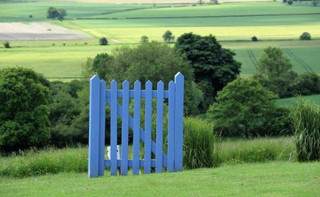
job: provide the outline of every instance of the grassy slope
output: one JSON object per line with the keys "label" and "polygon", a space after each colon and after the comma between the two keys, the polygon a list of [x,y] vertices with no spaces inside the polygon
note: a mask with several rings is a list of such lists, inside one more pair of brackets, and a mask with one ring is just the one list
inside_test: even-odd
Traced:
{"label": "grassy slope", "polygon": [[185,172],[156,174],[136,176],[123,176],[111,177],[107,176],[96,179],[89,179],[86,174],[71,173],[54,175],[50,175],[20,179],[8,178],[0,178],[0,195],[11,196],[103,196],[197,196],[232,196],[230,195],[243,196],[317,196],[320,192],[320,163],[301,163],[273,162],[275,163],[233,165],[212,169],[203,169],[184,171]]}
{"label": "grassy slope", "polygon": [[[280,106],[291,107],[295,107],[297,103],[297,99],[299,98],[295,97],[294,98],[290,98],[278,99],[276,103],[276,104]],[[319,95],[315,95],[305,96],[301,97],[304,98],[308,99],[313,103],[314,103],[318,105],[320,105],[320,93]]]}

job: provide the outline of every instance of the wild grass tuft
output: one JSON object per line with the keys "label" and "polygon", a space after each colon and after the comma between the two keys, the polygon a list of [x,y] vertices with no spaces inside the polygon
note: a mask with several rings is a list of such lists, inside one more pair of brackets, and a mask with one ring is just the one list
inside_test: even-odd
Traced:
{"label": "wild grass tuft", "polygon": [[296,147],[297,151],[298,161],[302,162],[309,161],[315,161],[320,160],[320,107],[312,103],[308,100],[304,99],[300,99],[295,110],[293,111],[292,116],[292,122],[295,133],[295,139]]}
{"label": "wild grass tuft", "polygon": [[193,118],[189,117],[184,119],[184,164],[185,168],[189,169],[205,167],[212,167],[214,163],[213,153],[214,147],[214,143],[213,124],[201,119],[197,118]]}
{"label": "wild grass tuft", "polygon": [[86,147],[79,147],[77,148],[69,148],[61,149],[49,148],[40,151],[36,150],[30,150],[26,152],[21,152],[17,155],[13,155],[8,157],[0,157],[0,176],[15,177],[19,177],[36,176],[48,174],[54,174],[62,172],[87,172],[87,163],[88,152]]}

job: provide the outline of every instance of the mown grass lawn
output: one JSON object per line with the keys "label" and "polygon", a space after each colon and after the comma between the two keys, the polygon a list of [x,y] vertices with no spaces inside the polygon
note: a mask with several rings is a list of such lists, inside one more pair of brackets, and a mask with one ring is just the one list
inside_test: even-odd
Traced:
{"label": "mown grass lawn", "polygon": [[229,165],[217,168],[208,169],[186,170],[182,172],[157,174],[134,176],[133,175],[112,177],[108,175],[99,178],[89,179],[85,173],[69,173],[26,178],[21,179],[17,178],[0,178],[0,196],[104,196],[317,196],[320,192],[320,162],[307,163],[273,162],[271,163],[264,163]]}

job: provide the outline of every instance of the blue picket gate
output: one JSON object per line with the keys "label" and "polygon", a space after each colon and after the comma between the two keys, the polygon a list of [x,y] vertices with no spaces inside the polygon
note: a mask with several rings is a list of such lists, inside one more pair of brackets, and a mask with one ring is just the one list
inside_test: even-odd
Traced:
{"label": "blue picket gate", "polygon": [[[130,85],[128,81],[122,82],[122,89],[118,89],[117,81],[113,80],[110,85],[110,89],[106,89],[106,81],[100,80],[97,76],[93,76],[90,81],[89,141],[88,173],[89,177],[97,177],[103,175],[105,168],[110,168],[111,175],[117,175],[117,169],[120,168],[120,175],[128,175],[128,169],[132,167],[132,173],[138,176],[140,168],[144,168],[144,173],[150,173],[153,167],[157,173],[162,172],[165,167],[168,172],[181,171],[183,166],[183,114],[184,92],[184,77],[181,73],[177,73],[174,80],[168,83],[168,90],[164,90],[164,84],[161,80],[157,84],[157,90],[152,90],[152,81],[147,81],[145,85],[145,90],[141,90],[141,82],[135,81],[133,90],[129,89]],[[105,159],[105,110],[106,102],[110,107],[110,138],[111,154],[110,158]],[[167,150],[167,155],[163,150],[163,124],[164,112],[163,107],[164,99],[168,99],[168,107]],[[152,99],[156,99],[156,136],[156,141],[154,142],[151,137],[152,133]],[[122,121],[121,128],[121,157],[117,159],[117,117],[120,116]],[[128,159],[128,139],[129,128],[133,129],[133,159]],[[141,127],[140,122],[141,100],[143,97],[145,104],[144,130]],[[130,98],[133,98],[134,106],[133,118],[129,115],[129,108]],[[140,141],[144,142],[144,159],[140,158]],[[122,106],[118,102],[120,97],[122,101]],[[156,157],[152,160],[152,152]]]}

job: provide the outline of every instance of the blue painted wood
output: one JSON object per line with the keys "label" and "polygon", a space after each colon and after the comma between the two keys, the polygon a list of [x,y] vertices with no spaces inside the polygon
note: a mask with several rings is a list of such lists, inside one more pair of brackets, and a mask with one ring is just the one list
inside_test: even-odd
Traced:
{"label": "blue painted wood", "polygon": [[168,108],[168,139],[167,158],[167,171],[169,172],[173,172],[174,170],[174,157],[175,152],[174,150],[175,136],[174,131],[175,133],[175,125],[174,127],[175,120],[174,122],[175,114],[175,83],[172,81],[170,81],[169,85],[169,89]]}
{"label": "blue painted wood", "polygon": [[156,131],[156,172],[158,173],[162,172],[163,164],[162,166],[162,161],[163,161],[162,157],[163,151],[162,153],[163,145],[163,99],[164,87],[164,83],[161,81],[160,80],[157,84],[157,112]]}
{"label": "blue painted wood", "polygon": [[100,80],[95,74],[90,80],[90,104],[89,119],[89,143],[88,174],[89,177],[96,177],[98,176],[99,164],[99,128],[100,100]]}
{"label": "blue painted wood", "polygon": [[175,95],[175,150],[175,171],[182,171],[183,163],[183,115],[184,95],[184,77],[180,72],[175,75],[175,82],[176,86]]}
{"label": "blue painted wood", "polygon": [[101,80],[100,83],[100,102],[99,106],[100,110],[99,131],[99,167],[98,174],[99,176],[104,175],[104,168],[105,170],[104,164],[105,146],[105,103],[106,105],[105,96],[106,84],[104,80]]}
{"label": "blue painted wood", "polygon": [[139,173],[139,169],[140,149],[140,111],[141,103],[140,99],[141,95],[141,85],[140,81],[136,81],[134,84],[134,112],[133,131],[134,135],[133,136],[133,174],[138,175]]}
{"label": "blue painted wood", "polygon": [[129,83],[126,79],[123,83],[122,87],[123,89],[122,108],[122,134],[121,141],[122,139],[121,146],[121,174],[123,175],[127,175],[128,173],[128,139],[129,119]]}
{"label": "blue painted wood", "polygon": [[[122,98],[123,92],[123,90],[118,90],[117,92],[118,98]],[[129,96],[130,98],[134,98],[134,90],[129,90]],[[157,90],[152,90],[152,96],[153,98],[157,98]],[[141,90],[141,98],[145,98],[146,92],[145,90]],[[108,89],[106,92],[106,98],[110,98],[110,92]],[[168,91],[164,91],[164,98],[168,98]]]}
{"label": "blue painted wood", "polygon": [[111,138],[110,136],[111,143],[110,141],[111,147],[111,175],[117,175],[117,83],[114,79],[111,83],[111,114],[110,118],[111,126]]}
{"label": "blue painted wood", "polygon": [[145,173],[147,174],[151,172],[151,142],[152,122],[152,83],[151,81],[147,81],[146,84],[146,89],[145,108],[145,145],[144,143],[145,152],[144,159],[145,157],[144,172]]}

